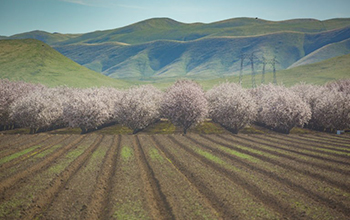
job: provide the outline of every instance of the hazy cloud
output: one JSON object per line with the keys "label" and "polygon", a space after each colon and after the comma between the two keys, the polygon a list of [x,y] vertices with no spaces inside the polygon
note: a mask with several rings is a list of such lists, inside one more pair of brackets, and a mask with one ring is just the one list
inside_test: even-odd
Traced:
{"label": "hazy cloud", "polygon": [[113,5],[117,5],[110,0],[58,0],[61,1],[68,2],[70,3],[82,5],[86,6],[97,7],[109,7]]}
{"label": "hazy cloud", "polygon": [[115,1],[111,0],[58,0],[61,1],[68,2],[70,3],[82,5],[86,6],[97,7],[120,7],[134,9],[146,9],[148,8],[136,5],[124,4],[122,2],[114,0]]}

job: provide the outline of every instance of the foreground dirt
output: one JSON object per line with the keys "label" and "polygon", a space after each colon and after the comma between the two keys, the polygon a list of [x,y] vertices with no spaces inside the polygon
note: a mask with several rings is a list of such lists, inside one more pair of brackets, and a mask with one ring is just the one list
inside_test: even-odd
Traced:
{"label": "foreground dirt", "polygon": [[350,211],[350,137],[319,133],[282,135],[273,133],[261,134],[208,134],[204,135],[191,133],[185,136],[175,134],[141,135],[115,135],[97,134],[79,135],[49,134],[27,135],[0,135],[0,219],[349,219]]}

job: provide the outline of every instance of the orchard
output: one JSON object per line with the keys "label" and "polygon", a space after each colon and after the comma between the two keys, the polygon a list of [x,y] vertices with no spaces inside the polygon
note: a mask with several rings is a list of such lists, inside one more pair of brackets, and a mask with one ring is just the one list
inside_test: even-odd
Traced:
{"label": "orchard", "polygon": [[49,88],[44,85],[21,82],[13,82],[3,78],[0,82],[0,130],[4,130],[16,128],[30,128],[31,133],[35,133],[65,127],[79,127],[84,134],[115,122],[128,127],[135,133],[144,129],[162,118],[166,118],[181,129],[185,135],[188,129],[197,125],[207,119],[211,119],[233,133],[237,133],[247,125],[254,123],[282,133],[289,133],[293,127],[305,127],[316,130],[333,132],[350,128],[350,80],[341,80],[321,86],[311,85],[301,83],[289,88],[279,85],[263,85],[254,89],[246,89],[235,83],[222,83],[205,92],[198,83],[188,80],[179,80],[163,92],[152,86],[148,85],[131,88],[127,90],[120,90],[113,88],[93,88],[83,89],[63,87]]}

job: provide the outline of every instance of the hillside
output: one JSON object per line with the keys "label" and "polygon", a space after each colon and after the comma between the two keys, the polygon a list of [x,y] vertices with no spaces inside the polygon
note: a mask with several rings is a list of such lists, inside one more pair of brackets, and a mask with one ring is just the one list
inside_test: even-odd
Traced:
{"label": "hillside", "polygon": [[[263,64],[263,57],[270,61],[275,55],[278,61],[276,68],[284,70],[318,48],[345,40],[350,39],[350,25],[349,27],[318,33],[307,34],[298,32],[280,32],[263,35],[247,37],[213,37],[190,41],[178,41],[160,40],[142,44],[131,45],[116,43],[76,44],[53,47],[58,51],[78,63],[98,72],[102,73],[113,78],[125,78],[137,80],[159,80],[159,78],[178,77],[184,77],[205,79],[238,75],[240,70],[241,52],[250,55],[254,52],[255,58],[255,71],[261,71]],[[248,57],[244,60],[244,74],[251,74],[250,63]],[[272,70],[272,65],[266,64],[266,71]],[[341,55],[333,52],[333,56]]]}
{"label": "hillside", "polygon": [[[317,63],[309,64],[285,70],[281,70],[277,71],[277,84],[283,84],[287,86],[291,86],[297,83],[304,82],[312,84],[324,85],[327,82],[345,78],[350,78],[350,54],[340,56],[325,60]],[[239,83],[239,79],[236,75],[232,77],[228,77],[209,80],[203,80],[198,82],[207,90],[211,88],[215,85],[226,81]],[[247,75],[243,77],[243,86],[248,88],[252,86],[251,75]],[[273,72],[268,72],[265,76],[265,84],[273,82]],[[261,72],[255,76],[256,84],[260,86],[262,77]]]}
{"label": "hillside", "polygon": [[329,45],[324,46],[317,50],[311,53],[299,60],[295,63],[291,65],[288,69],[299,66],[319,62],[334,57],[343,55],[350,54],[350,39],[346,39],[346,40],[340,42],[328,44]]}
{"label": "hillside", "polygon": [[43,31],[35,30],[37,31],[33,31],[20,34],[17,34],[10,37],[12,39],[36,39],[44,42],[45,43],[50,45],[55,44],[59,42],[68,40],[72,38],[75,38],[81,36],[78,34],[66,34],[54,33],[50,33]]}
{"label": "hillside", "polygon": [[201,23],[186,24],[167,18],[153,18],[120,28],[74,35],[70,34],[49,33],[41,31],[36,31],[15,35],[8,38],[30,38],[39,39],[47,43],[65,56],[82,65],[92,70],[113,78],[139,82],[144,81],[150,82],[171,81],[181,77],[203,80],[235,76],[239,75],[241,63],[241,54],[246,55],[243,64],[243,74],[251,74],[250,55],[254,54],[254,68],[256,73],[261,72],[265,61],[267,72],[272,71],[271,60],[275,57],[277,61],[276,68],[282,70],[291,67],[320,61],[337,56],[349,53],[350,51],[344,48],[350,38],[350,18],[327,20],[323,21],[312,19],[298,19],[282,21],[269,21],[258,18],[236,18],[207,24]]}
{"label": "hillside", "polygon": [[34,31],[11,36],[12,39],[19,39],[32,38],[41,40],[51,45],[64,45],[82,43],[94,43],[121,42],[131,44],[138,44],[158,40],[166,40],[189,41],[203,38],[227,36],[236,37],[240,37],[262,35],[285,31],[289,31],[305,33],[318,33],[350,26],[350,19],[348,18],[327,20],[323,21],[312,19],[297,19],[282,21],[271,21],[253,18],[235,18],[206,24],[202,23],[183,23],[167,18],[154,18],[135,23],[124,27],[108,30],[91,32],[84,34],[69,34],[49,33],[42,31]]}
{"label": "hillside", "polygon": [[27,39],[25,40],[0,40],[0,78],[7,78],[11,80],[18,80],[46,84],[44,85],[52,86],[65,85],[75,87],[110,86],[119,87],[127,87],[130,85],[120,80],[112,79],[101,74],[90,70],[78,64],[64,56],[46,44],[38,40]]}

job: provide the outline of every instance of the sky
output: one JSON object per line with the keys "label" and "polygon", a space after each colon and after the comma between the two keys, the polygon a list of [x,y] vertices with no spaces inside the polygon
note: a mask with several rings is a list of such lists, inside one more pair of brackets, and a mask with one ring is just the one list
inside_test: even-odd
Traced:
{"label": "sky", "polygon": [[126,26],[146,19],[158,17],[167,17],[180,22],[189,23],[200,22],[207,23],[239,17],[257,17],[262,19],[276,21],[300,18],[311,18],[321,20],[325,20],[335,18],[350,18],[350,0],[344,0],[241,0],[0,0],[0,35],[5,36],[10,36],[15,34],[38,30],[46,31],[51,33],[55,32],[64,33],[83,33],[92,32],[98,30],[107,30]]}

